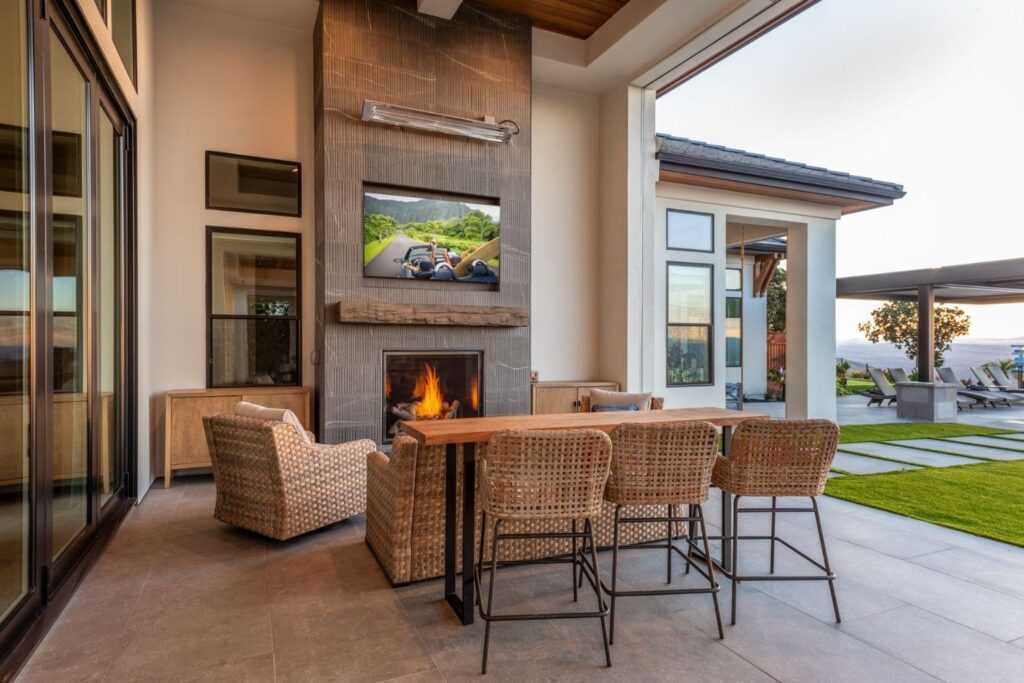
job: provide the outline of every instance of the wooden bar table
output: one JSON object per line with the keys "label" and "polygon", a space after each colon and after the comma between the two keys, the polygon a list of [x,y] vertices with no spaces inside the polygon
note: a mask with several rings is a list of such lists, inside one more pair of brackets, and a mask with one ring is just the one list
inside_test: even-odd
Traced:
{"label": "wooden bar table", "polygon": [[[727,456],[731,443],[731,428],[747,420],[769,417],[762,414],[717,408],[688,408],[680,409],[487,417],[444,420],[404,421],[400,427],[422,446],[445,445],[446,449],[445,579],[444,586],[445,598],[464,624],[472,624],[475,605],[473,571],[476,511],[475,506],[475,444],[487,442],[495,433],[510,429],[527,430],[596,429],[609,433],[622,424],[707,421],[723,429],[723,450]],[[456,541],[458,444],[463,446],[462,561],[461,592],[457,591]],[[731,534],[731,518],[726,512],[731,496],[722,492],[722,535],[727,539]],[[723,540],[721,564],[727,570],[731,570],[731,545]]]}

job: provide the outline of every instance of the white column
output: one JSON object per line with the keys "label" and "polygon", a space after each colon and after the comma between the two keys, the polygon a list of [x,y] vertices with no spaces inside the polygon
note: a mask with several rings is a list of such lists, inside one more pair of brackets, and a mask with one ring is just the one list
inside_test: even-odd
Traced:
{"label": "white column", "polygon": [[834,220],[814,219],[808,224],[789,228],[787,261],[786,386],[786,418],[819,418],[836,419],[835,372],[835,306],[836,296],[835,273],[835,224]]}
{"label": "white column", "polygon": [[643,346],[645,324],[645,261],[650,259],[650,241],[653,228],[657,165],[655,161],[654,92],[640,87],[624,85],[614,88],[600,97],[600,181],[599,268],[586,271],[590,280],[599,291],[600,379],[619,382],[623,390],[639,390],[643,388],[645,374]]}

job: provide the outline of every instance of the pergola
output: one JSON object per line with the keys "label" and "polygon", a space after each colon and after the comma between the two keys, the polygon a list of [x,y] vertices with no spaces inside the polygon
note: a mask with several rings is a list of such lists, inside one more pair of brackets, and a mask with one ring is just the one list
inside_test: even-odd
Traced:
{"label": "pergola", "polygon": [[923,380],[934,377],[934,307],[936,302],[956,304],[1000,304],[1024,302],[1024,258],[849,277],[837,279],[837,298],[900,301],[918,301],[918,377]]}

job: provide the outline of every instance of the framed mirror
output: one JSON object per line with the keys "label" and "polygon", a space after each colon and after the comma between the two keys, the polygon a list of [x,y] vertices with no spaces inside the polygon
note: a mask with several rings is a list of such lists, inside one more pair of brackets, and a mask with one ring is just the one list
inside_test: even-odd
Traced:
{"label": "framed mirror", "polygon": [[294,162],[208,151],[206,155],[206,208],[220,210],[301,217],[301,164]]}

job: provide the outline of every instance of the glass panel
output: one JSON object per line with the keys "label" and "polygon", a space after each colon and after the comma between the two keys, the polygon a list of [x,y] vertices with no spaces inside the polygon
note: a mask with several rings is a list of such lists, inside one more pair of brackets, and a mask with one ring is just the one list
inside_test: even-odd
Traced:
{"label": "glass panel", "polygon": [[297,216],[301,213],[300,203],[301,172],[299,163],[246,157],[210,152],[207,156],[207,208]]}
{"label": "glass panel", "polygon": [[29,427],[30,374],[30,293],[28,155],[23,152],[28,120],[28,62],[25,8],[24,0],[0,0],[0,75],[0,137],[0,236],[0,435],[0,493],[0,620],[5,617],[28,589],[29,535],[30,432]]}
{"label": "glass panel", "polygon": [[711,266],[669,264],[668,269],[668,323],[711,324],[712,280]]}
{"label": "glass panel", "polygon": [[298,380],[298,321],[294,319],[263,318],[259,319],[215,319],[211,320],[212,346],[212,387],[271,385],[295,385]]}
{"label": "glass panel", "polygon": [[101,505],[110,499],[120,482],[121,465],[117,443],[117,419],[119,403],[118,386],[119,363],[117,286],[119,267],[117,252],[119,213],[120,142],[113,125],[105,113],[101,113],[99,124],[99,267],[98,290],[99,326],[99,369],[100,415],[98,468]]}
{"label": "glass panel", "polygon": [[220,315],[298,316],[298,297],[297,238],[289,236],[262,235],[251,233],[213,232],[210,239],[211,279],[211,314]]}
{"label": "glass panel", "polygon": [[668,385],[706,384],[711,382],[711,369],[710,360],[711,352],[711,327],[703,326],[673,326],[668,328],[667,349],[667,381]]}
{"label": "glass panel", "polygon": [[671,249],[679,249],[709,252],[713,251],[713,215],[675,210],[667,210],[667,247]]}
{"label": "glass panel", "polygon": [[110,22],[113,41],[117,50],[128,73],[131,77],[133,84],[136,80],[135,61],[135,0],[110,0],[111,17]]}
{"label": "glass panel", "polygon": [[[52,180],[55,188],[59,186],[78,191],[53,199],[54,206],[53,285],[53,304],[54,390],[56,394],[53,407],[53,495],[52,556],[56,557],[88,522],[88,406],[86,361],[84,293],[87,257],[83,229],[87,225],[88,205],[81,188],[86,187],[86,154],[80,152],[59,162],[55,157]],[[50,33],[50,69],[52,124],[53,130],[83,140],[87,129],[88,96],[86,82],[58,38]]]}
{"label": "glass panel", "polygon": [[742,273],[741,269],[731,268],[726,269],[726,291],[742,291]]}
{"label": "glass panel", "polygon": [[725,310],[726,316],[725,324],[726,340],[726,367],[742,367],[742,299],[735,297],[726,298],[726,306]]}

